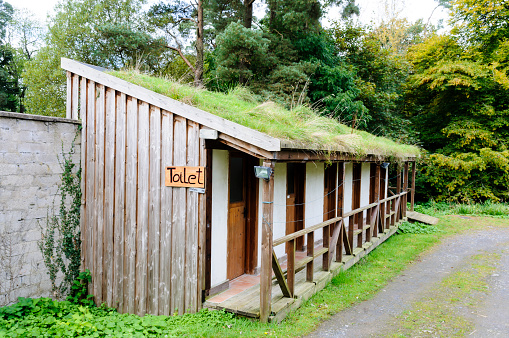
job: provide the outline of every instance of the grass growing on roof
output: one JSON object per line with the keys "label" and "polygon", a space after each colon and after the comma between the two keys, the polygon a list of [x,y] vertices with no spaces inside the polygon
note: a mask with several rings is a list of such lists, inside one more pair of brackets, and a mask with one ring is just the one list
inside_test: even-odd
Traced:
{"label": "grass growing on roof", "polygon": [[273,102],[258,102],[248,89],[239,86],[226,93],[213,92],[203,89],[199,89],[162,78],[147,75],[134,71],[114,71],[110,74],[163,95],[193,106],[236,123],[264,133],[273,137],[288,141],[295,145],[303,148],[324,151],[341,151],[355,154],[360,156],[370,154],[400,158],[419,155],[419,149],[415,146],[400,144],[386,138],[378,137],[366,132],[352,129],[334,119],[321,116],[308,107],[302,106],[289,110]]}

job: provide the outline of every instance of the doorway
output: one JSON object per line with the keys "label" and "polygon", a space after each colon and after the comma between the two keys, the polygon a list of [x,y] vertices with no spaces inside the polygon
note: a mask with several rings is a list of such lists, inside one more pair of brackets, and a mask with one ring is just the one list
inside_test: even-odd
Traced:
{"label": "doorway", "polygon": [[257,159],[240,152],[235,152],[231,151],[229,158],[228,206],[227,255],[227,278],[231,280],[246,273],[253,274],[256,267],[257,255],[257,228],[256,224],[257,214],[257,207],[258,185],[252,169],[258,163]]}
{"label": "doorway", "polygon": [[[290,234],[297,231],[304,229],[304,219],[305,211],[304,213],[305,190],[305,178],[306,168],[304,163],[287,163],[287,182],[286,215],[286,234]],[[304,241],[303,237],[296,238],[296,250],[301,252],[304,248]]]}
{"label": "doorway", "polygon": [[[323,220],[326,221],[336,217],[336,208],[337,186],[337,163],[333,163],[325,168],[324,175],[324,216]],[[331,231],[333,230],[331,226]]]}

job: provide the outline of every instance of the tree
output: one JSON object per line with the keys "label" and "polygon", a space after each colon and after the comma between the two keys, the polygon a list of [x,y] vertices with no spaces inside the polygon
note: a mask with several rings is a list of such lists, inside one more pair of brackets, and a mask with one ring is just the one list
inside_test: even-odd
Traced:
{"label": "tree", "polygon": [[406,45],[412,43],[410,39],[405,38],[405,32],[411,31],[412,26],[404,21],[400,21],[396,30],[401,33],[392,33],[388,26],[382,22],[378,27],[366,27],[337,23],[330,29],[338,52],[344,56],[346,64],[350,65],[354,74],[354,82],[358,92],[357,100],[362,103],[364,109],[363,113],[365,123],[359,126],[370,132],[397,140],[414,143],[415,137],[409,121],[403,115],[403,106],[404,86],[411,67],[402,54]]}
{"label": "tree", "polygon": [[0,0],[0,110],[15,111],[18,105],[18,99],[20,95],[20,90],[16,75],[15,69],[13,69],[15,65],[14,49],[5,41],[7,28],[8,24],[12,18],[14,12],[13,8],[10,4]]}
{"label": "tree", "polygon": [[462,27],[469,30],[469,24],[456,27],[458,36],[434,36],[410,50],[408,57],[414,68],[415,73],[409,78],[407,102],[407,111],[416,126],[420,131],[420,138],[424,147],[432,152],[427,158],[427,164],[424,168],[423,188],[425,193],[440,200],[475,201],[489,200],[508,201],[509,169],[509,98],[506,93],[509,88],[506,45],[508,40],[496,41],[496,49],[488,48],[482,41],[477,44],[462,44],[463,38]]}
{"label": "tree", "polygon": [[42,38],[42,26],[33,13],[25,9],[15,9],[12,17],[7,26],[6,39],[9,51],[12,55],[12,60],[6,68],[12,79],[12,82],[17,84],[16,97],[17,95],[17,110],[23,114],[25,111],[24,100],[26,89],[23,79],[22,74],[25,67],[25,63],[29,61],[41,46]]}
{"label": "tree", "polygon": [[483,50],[482,55],[489,59],[494,51],[499,47],[501,43],[509,38],[509,29],[508,25],[509,17],[509,5],[507,1],[485,0],[457,0],[452,3],[452,21],[455,25],[453,32],[462,43],[467,43],[477,45]]}
{"label": "tree", "polygon": [[26,104],[29,112],[44,115],[65,116],[64,94],[65,74],[60,68],[60,57],[66,57],[92,64],[112,69],[117,69],[142,64],[145,70],[156,71],[161,67],[159,57],[165,50],[163,40],[152,37],[150,27],[141,8],[143,0],[65,0],[56,5],[56,15],[50,19],[49,30],[45,40],[46,44],[25,66],[24,81],[27,87]]}
{"label": "tree", "polygon": [[[203,1],[199,0],[188,2],[179,0],[169,4],[162,2],[153,5],[148,12],[149,22],[156,27],[165,33],[167,42],[166,47],[178,53],[183,60],[194,74],[194,85],[197,87],[203,87],[204,57],[204,16]],[[188,38],[193,27],[195,30],[195,38],[196,60],[194,66],[185,55],[184,50],[184,46],[182,40]]]}
{"label": "tree", "polygon": [[217,39],[217,47],[215,51],[217,66],[216,72],[217,76],[227,83],[239,83],[245,85],[248,80],[259,80],[262,74],[259,71],[263,64],[271,61],[267,57],[270,41],[263,37],[263,32],[259,30],[253,30],[246,28],[239,23],[231,23]]}

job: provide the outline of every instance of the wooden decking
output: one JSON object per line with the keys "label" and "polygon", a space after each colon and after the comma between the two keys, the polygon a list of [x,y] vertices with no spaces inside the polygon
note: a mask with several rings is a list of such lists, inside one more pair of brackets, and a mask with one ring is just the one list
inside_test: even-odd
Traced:
{"label": "wooden decking", "polygon": [[[315,258],[314,267],[314,273],[313,282],[306,282],[306,269],[295,274],[295,294],[294,298],[290,298],[284,297],[280,287],[276,279],[273,279],[271,301],[271,313],[269,317],[269,321],[279,323],[291,312],[298,308],[303,302],[322,289],[338,274],[342,271],[351,267],[363,257],[395,233],[397,229],[397,225],[386,230],[377,237],[373,237],[370,242],[366,242],[361,248],[355,248],[352,255],[343,255],[343,262],[331,262],[330,271],[322,271],[322,257]],[[234,296],[220,302],[207,301],[202,305],[207,308],[222,310],[238,314],[242,316],[258,319],[260,316],[260,284],[257,284]]]}

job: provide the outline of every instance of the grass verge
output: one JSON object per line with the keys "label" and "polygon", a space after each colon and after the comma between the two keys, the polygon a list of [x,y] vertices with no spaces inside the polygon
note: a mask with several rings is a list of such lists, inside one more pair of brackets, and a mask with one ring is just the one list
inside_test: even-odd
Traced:
{"label": "grass verge", "polygon": [[447,215],[467,215],[486,216],[502,218],[509,218],[509,204],[505,203],[496,203],[489,201],[483,203],[471,204],[463,204],[465,203],[458,204],[430,201],[425,203],[420,203],[415,206],[415,211],[436,216]]}
{"label": "grass verge", "polygon": [[[221,312],[208,311],[182,316],[146,316],[141,318],[134,315],[122,315],[108,309],[79,307],[65,302],[51,303],[50,310],[38,305],[29,309],[21,310],[19,316],[15,314],[9,317],[0,311],[0,337],[28,337],[35,336],[29,332],[42,332],[48,336],[84,335],[101,337],[109,335],[120,337],[124,336],[157,337],[187,336],[196,337],[248,337],[271,336],[278,337],[301,336],[311,332],[322,322],[341,310],[372,297],[411,263],[418,258],[420,254],[434,246],[444,237],[463,232],[477,230],[487,227],[509,227],[509,219],[501,219],[481,217],[474,217],[463,219],[456,216],[442,216],[437,228],[441,231],[424,234],[399,234],[393,236],[351,268],[335,277],[327,287],[315,295],[298,310],[290,315],[280,324],[264,324]],[[65,311],[57,309],[64,305]]]}

